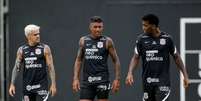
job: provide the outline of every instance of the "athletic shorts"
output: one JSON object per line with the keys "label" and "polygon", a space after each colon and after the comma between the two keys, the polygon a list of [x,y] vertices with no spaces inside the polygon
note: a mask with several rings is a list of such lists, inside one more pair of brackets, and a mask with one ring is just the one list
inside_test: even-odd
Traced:
{"label": "athletic shorts", "polygon": [[166,86],[160,85],[161,86],[155,85],[150,85],[152,84],[148,85],[145,85],[143,88],[144,92],[143,97],[143,101],[168,101],[168,98],[170,94],[171,89],[170,91],[170,86]]}
{"label": "athletic shorts", "polygon": [[96,98],[94,97],[97,97],[97,99],[108,99],[110,90],[111,90],[111,86],[110,83],[106,82],[108,83],[93,83],[95,84],[88,83],[84,83],[81,85],[80,98],[81,99],[88,99],[92,100]]}
{"label": "athletic shorts", "polygon": [[41,90],[34,93],[32,92],[27,92],[23,94],[23,100],[21,101],[48,101],[49,93],[47,90]]}

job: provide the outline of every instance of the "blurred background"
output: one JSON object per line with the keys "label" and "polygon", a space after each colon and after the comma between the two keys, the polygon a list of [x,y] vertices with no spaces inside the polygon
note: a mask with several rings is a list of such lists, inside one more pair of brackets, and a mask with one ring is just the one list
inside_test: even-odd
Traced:
{"label": "blurred background", "polygon": [[[160,22],[160,29],[171,34],[184,61],[188,71],[190,79],[190,85],[188,89],[184,90],[181,85],[180,80],[180,74],[173,61],[171,61],[170,74],[171,72],[171,83],[172,89],[170,97],[170,101],[201,101],[201,39],[201,12],[201,0],[0,0],[0,59],[1,57],[0,66],[0,101],[21,101],[22,95],[22,75],[18,76],[16,87],[16,93],[15,97],[10,97],[8,94],[8,89],[11,77],[11,72],[14,65],[17,48],[25,43],[24,28],[27,24],[35,24],[41,26],[41,37],[42,41],[50,46],[53,54],[57,80],[58,94],[54,97],[50,97],[49,101],[79,101],[79,93],[73,93],[71,88],[73,72],[73,67],[78,47],[78,41],[81,36],[89,34],[88,30],[89,20],[90,17],[96,15],[101,16],[104,20],[104,35],[110,36],[114,41],[121,63],[121,91],[115,94],[110,93],[110,101],[141,101],[143,93],[142,91],[141,66],[134,72],[135,82],[132,87],[127,87],[124,82],[126,77],[130,60],[133,54],[134,44],[136,38],[138,34],[142,33],[141,20],[142,16],[149,13],[153,13],[159,16]],[[114,77],[114,70],[110,60],[109,60],[111,79],[112,81]]]}

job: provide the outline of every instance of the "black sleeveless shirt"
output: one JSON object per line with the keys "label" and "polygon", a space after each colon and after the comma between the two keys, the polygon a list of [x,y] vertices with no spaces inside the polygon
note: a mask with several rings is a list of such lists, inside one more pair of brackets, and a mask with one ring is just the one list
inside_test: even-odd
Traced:
{"label": "black sleeveless shirt", "polygon": [[23,86],[24,92],[35,92],[41,90],[47,90],[48,85],[47,70],[47,66],[44,54],[44,49],[45,45],[41,43],[40,43],[35,46],[30,46],[27,44],[23,45],[22,48],[23,60],[24,64],[23,77]]}
{"label": "black sleeveless shirt", "polygon": [[83,49],[84,57],[83,77],[83,80],[84,82],[93,83],[108,82],[109,80],[108,63],[107,65],[108,53],[109,53],[107,49],[106,48],[106,44],[107,38],[106,36],[102,36],[96,39],[94,39],[89,35],[88,35],[84,37],[84,45]]}

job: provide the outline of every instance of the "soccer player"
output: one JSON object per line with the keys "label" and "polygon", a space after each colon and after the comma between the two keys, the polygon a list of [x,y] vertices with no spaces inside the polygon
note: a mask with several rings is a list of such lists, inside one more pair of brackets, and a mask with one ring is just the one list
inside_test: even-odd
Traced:
{"label": "soccer player", "polygon": [[[15,91],[16,93],[15,88],[16,78],[19,73],[23,68],[23,101],[47,101],[50,92],[51,93],[53,97],[56,93],[56,89],[55,72],[53,62],[52,54],[50,49],[48,45],[45,44],[40,42],[40,27],[36,25],[31,24],[26,26],[24,30],[27,41],[27,43],[19,47],[17,53],[15,65],[12,72],[12,77],[10,86],[9,90],[9,94],[14,97]],[[51,81],[50,89],[48,91],[48,73],[50,73],[49,74]],[[47,68],[49,72],[48,72],[47,74]]]}
{"label": "soccer player", "polygon": [[178,68],[182,73],[183,75],[184,87],[188,87],[189,81],[186,69],[185,68],[180,56],[173,41],[171,36],[167,33],[160,31],[159,26],[159,20],[157,16],[153,14],[148,14],[142,17],[142,25],[144,33],[140,35],[139,35],[136,41],[136,45],[134,49],[134,54],[131,60],[129,67],[128,73],[126,79],[126,84],[131,86],[134,82],[133,75],[132,71],[137,67],[141,56],[142,62],[142,70],[143,70],[142,74],[143,88],[144,92],[143,101],[167,101],[169,95],[171,91],[170,84],[170,76],[169,69],[170,61],[169,56],[172,55],[176,64]]}
{"label": "soccer player", "polygon": [[[94,101],[95,97],[97,97],[98,101],[108,101],[108,99],[110,88],[113,92],[117,92],[119,90],[120,84],[120,65],[119,58],[118,58],[114,44],[111,38],[106,36],[102,35],[103,29],[103,21],[101,17],[97,16],[93,16],[90,20],[90,26],[89,24],[90,34],[87,35],[80,38],[79,44],[79,48],[74,67],[74,74],[72,87],[75,92],[79,91],[80,89],[80,101]],[[109,76],[108,66],[107,61],[108,59],[108,55],[110,55],[114,64],[115,75],[115,79],[112,84],[113,85],[110,85]],[[80,75],[81,65],[83,65],[83,78],[81,86],[80,85]]]}

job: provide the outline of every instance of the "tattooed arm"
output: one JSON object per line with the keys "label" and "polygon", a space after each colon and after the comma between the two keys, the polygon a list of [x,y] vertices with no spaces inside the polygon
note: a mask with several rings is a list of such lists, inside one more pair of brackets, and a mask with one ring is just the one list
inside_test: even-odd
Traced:
{"label": "tattooed arm", "polygon": [[16,61],[13,69],[12,72],[11,82],[9,90],[9,94],[12,96],[14,96],[15,92],[15,84],[14,86],[15,82],[15,81],[21,69],[22,57],[22,47],[20,47],[17,52]]}
{"label": "tattooed arm", "polygon": [[74,74],[72,88],[74,92],[77,92],[80,88],[80,80],[79,82],[80,78],[80,74],[81,66],[83,58],[83,49],[84,41],[84,37],[80,38],[79,44],[79,48],[75,62],[74,67]]}
{"label": "tattooed arm", "polygon": [[115,80],[113,81],[112,88],[113,93],[118,91],[120,87],[120,62],[115,48],[113,43],[112,39],[108,37],[107,40],[106,46],[109,51],[109,53],[111,57],[114,64],[115,70]]}
{"label": "tattooed arm", "polygon": [[55,69],[54,68],[52,55],[51,51],[48,45],[45,45],[45,51],[44,49],[45,53],[45,56],[46,62],[48,66],[48,70],[51,81],[50,91],[53,97],[56,93],[56,84]]}

